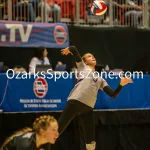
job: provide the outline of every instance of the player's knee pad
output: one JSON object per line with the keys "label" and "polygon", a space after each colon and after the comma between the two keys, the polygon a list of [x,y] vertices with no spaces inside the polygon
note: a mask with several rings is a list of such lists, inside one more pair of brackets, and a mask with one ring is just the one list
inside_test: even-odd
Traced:
{"label": "player's knee pad", "polygon": [[96,146],[96,142],[92,141],[94,142],[91,142],[91,144],[86,144],[86,150],[95,150]]}

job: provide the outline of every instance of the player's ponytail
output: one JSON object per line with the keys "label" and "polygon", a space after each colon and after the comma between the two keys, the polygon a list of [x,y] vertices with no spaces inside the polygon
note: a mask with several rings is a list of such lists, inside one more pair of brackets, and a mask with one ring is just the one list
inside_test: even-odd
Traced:
{"label": "player's ponytail", "polygon": [[27,133],[34,131],[30,128],[24,128],[22,129],[17,131],[12,135],[6,139],[0,148],[0,150],[1,150],[12,140],[15,136]]}

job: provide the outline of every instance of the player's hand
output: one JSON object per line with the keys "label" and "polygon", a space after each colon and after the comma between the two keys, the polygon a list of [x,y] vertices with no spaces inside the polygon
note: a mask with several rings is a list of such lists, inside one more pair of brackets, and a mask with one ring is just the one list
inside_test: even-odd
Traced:
{"label": "player's hand", "polygon": [[61,50],[61,54],[64,55],[72,54],[68,48],[69,47],[66,48]]}
{"label": "player's hand", "polygon": [[126,78],[128,77],[124,78],[121,78],[121,80],[120,85],[123,86],[124,86],[129,83],[133,83],[133,82],[131,78]]}

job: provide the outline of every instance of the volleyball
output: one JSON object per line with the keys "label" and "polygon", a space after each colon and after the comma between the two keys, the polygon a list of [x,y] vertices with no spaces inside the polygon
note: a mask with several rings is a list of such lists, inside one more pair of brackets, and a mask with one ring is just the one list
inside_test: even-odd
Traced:
{"label": "volleyball", "polygon": [[91,10],[92,14],[97,15],[95,16],[100,16],[105,14],[107,10],[107,5],[105,1],[101,0],[94,0],[91,6]]}

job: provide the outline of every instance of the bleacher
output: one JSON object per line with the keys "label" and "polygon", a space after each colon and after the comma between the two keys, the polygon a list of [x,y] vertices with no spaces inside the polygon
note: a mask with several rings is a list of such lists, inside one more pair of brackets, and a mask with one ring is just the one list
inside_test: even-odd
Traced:
{"label": "bleacher", "polygon": [[[97,27],[104,26],[112,27],[115,26],[120,26],[124,27],[127,26],[147,28],[149,27],[149,1],[135,0],[131,1],[119,0],[105,0],[106,4],[107,2],[108,9],[105,15],[101,16],[95,16],[91,14],[90,7],[92,0],[42,0],[42,2],[39,0],[14,0],[10,1],[6,0],[0,0],[0,19],[3,20],[15,21],[40,22],[63,22],[68,24],[82,26],[99,26]],[[49,6],[51,5],[52,7]]]}

